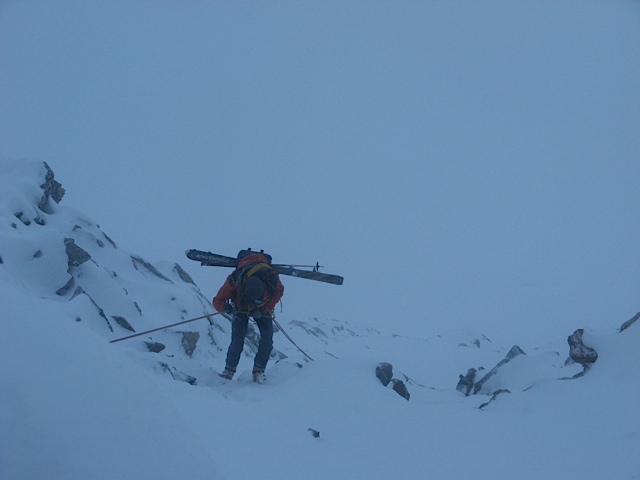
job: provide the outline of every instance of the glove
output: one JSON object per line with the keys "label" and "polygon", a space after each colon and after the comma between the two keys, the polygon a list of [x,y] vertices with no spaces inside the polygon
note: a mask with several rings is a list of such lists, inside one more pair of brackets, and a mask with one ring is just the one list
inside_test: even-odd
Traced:
{"label": "glove", "polygon": [[234,310],[234,308],[232,304],[230,303],[225,303],[224,306],[224,312],[230,314],[232,314]]}

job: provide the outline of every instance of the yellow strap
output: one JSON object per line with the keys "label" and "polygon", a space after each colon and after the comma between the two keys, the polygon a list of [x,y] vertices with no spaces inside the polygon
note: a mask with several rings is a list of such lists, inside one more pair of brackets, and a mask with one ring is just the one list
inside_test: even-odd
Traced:
{"label": "yellow strap", "polygon": [[266,268],[270,268],[269,264],[263,263],[259,263],[255,265],[248,271],[247,271],[243,277],[243,281],[244,281],[259,271]]}

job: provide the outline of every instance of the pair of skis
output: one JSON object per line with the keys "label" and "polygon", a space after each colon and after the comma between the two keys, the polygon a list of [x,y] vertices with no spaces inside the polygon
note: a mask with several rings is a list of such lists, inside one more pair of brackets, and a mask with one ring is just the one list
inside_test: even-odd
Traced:
{"label": "pair of skis", "polygon": [[[318,272],[320,267],[317,262],[315,266],[307,266],[314,269],[310,271],[301,269],[299,265],[277,264],[270,265],[280,274],[323,282],[342,286],[344,278],[340,276]],[[236,267],[238,262],[237,258],[212,253],[194,249],[187,250],[186,255],[189,259],[200,262],[202,266]],[[247,252],[265,254],[262,252],[253,252],[249,249]]]}

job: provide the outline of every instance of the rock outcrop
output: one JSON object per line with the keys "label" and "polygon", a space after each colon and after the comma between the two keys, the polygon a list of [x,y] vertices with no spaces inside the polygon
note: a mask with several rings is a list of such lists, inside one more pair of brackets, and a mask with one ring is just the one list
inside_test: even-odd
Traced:
{"label": "rock outcrop", "polygon": [[49,207],[49,198],[59,204],[65,194],[65,190],[59,182],[55,180],[55,176],[54,173],[46,162],[43,162],[46,171],[44,183],[40,187],[43,191],[43,195],[41,199],[38,203],[38,208],[46,213],[51,213],[51,209]]}
{"label": "rock outcrop", "polygon": [[627,329],[637,321],[640,319],[640,311],[633,316],[633,317],[622,324],[619,330],[621,332]]}
{"label": "rock outcrop", "polygon": [[393,366],[387,362],[381,362],[376,368],[375,373],[377,377],[385,387],[391,385],[391,387],[394,391],[407,400],[410,400],[410,394],[404,381],[399,379],[393,378]]}
{"label": "rock outcrop", "polygon": [[597,352],[592,348],[585,345],[583,341],[584,329],[578,329],[571,335],[567,339],[570,348],[569,355],[571,360],[584,366],[595,363],[598,357]]}
{"label": "rock outcrop", "polygon": [[465,375],[460,375],[456,389],[467,396],[479,393],[493,395],[496,393],[486,386],[487,382],[495,376],[496,376],[502,367],[520,355],[526,355],[524,351],[518,346],[514,345],[509,351],[504,359],[499,362],[487,373],[483,376],[480,380],[476,381],[477,372],[482,369],[470,368]]}

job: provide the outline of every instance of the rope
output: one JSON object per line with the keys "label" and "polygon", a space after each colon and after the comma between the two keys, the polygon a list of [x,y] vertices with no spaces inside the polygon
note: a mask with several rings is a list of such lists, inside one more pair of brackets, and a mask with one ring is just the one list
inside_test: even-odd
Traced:
{"label": "rope", "polygon": [[110,341],[110,343],[114,343],[136,337],[144,335],[150,333],[166,329],[176,326],[191,322],[216,315],[217,315],[221,312],[218,312],[206,315],[205,315],[187,320],[169,325],[150,330],[121,338]]}
{"label": "rope", "polygon": [[311,361],[315,361],[311,357],[298,346],[282,327],[277,321],[273,318],[274,323],[291,343],[306,357]]}
{"label": "rope", "polygon": [[[297,345],[293,340],[287,333],[280,324],[276,321],[275,317],[271,317],[274,324],[285,336],[303,355],[311,361],[315,360],[312,358]],[[229,315],[225,313],[221,314],[231,322],[233,322],[233,318]]]}
{"label": "rope", "polygon": [[[221,314],[230,321],[233,321],[232,317],[224,312],[217,312],[211,314],[205,315],[180,322],[139,333],[113,340],[109,343],[116,343],[125,340],[137,337],[154,332],[166,329],[202,319]],[[311,361],[315,360],[311,357],[298,346],[278,322],[273,318],[273,322],[285,336],[303,355]]]}

